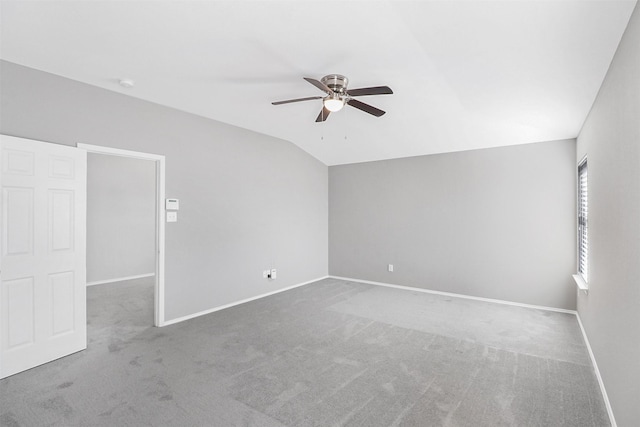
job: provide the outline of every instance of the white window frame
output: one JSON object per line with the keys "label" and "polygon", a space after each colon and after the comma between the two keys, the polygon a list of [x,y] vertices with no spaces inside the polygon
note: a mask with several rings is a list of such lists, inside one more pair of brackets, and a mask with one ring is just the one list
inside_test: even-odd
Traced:
{"label": "white window frame", "polygon": [[588,228],[588,166],[586,155],[578,164],[577,171],[577,264],[577,274],[573,276],[579,289],[586,291],[588,290],[589,277]]}

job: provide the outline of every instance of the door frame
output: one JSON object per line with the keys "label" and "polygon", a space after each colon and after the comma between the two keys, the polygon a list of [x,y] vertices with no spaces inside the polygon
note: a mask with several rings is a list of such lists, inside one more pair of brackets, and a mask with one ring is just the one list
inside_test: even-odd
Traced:
{"label": "door frame", "polygon": [[165,199],[165,155],[160,155],[113,148],[88,144],[78,143],[76,148],[85,150],[89,153],[117,156],[138,159],[154,161],[156,165],[156,234],[155,238],[156,244],[156,259],[154,297],[154,326],[160,327],[165,325],[165,290],[164,286],[165,280],[165,211],[164,207]]}

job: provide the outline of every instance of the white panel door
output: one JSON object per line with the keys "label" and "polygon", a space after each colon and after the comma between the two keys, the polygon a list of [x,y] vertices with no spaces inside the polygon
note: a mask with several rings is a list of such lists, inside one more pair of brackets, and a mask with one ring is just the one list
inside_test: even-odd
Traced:
{"label": "white panel door", "polygon": [[86,151],[77,148],[0,135],[1,242],[0,273],[0,379],[86,348]]}

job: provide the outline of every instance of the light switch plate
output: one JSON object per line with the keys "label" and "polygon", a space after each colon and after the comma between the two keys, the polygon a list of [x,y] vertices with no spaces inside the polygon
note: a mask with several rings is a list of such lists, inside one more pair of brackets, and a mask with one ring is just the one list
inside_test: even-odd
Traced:
{"label": "light switch plate", "polygon": [[179,210],[179,199],[173,199],[169,198],[165,200],[165,209],[168,210]]}

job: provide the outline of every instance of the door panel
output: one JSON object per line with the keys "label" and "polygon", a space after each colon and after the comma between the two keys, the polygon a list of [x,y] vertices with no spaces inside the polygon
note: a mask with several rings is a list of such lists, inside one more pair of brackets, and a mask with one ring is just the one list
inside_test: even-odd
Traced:
{"label": "door panel", "polygon": [[32,255],[33,251],[33,226],[34,216],[33,189],[27,188],[5,188],[3,190],[4,219],[3,223],[4,249],[2,254],[8,256],[27,255]]}
{"label": "door panel", "polygon": [[73,214],[75,205],[74,200],[74,192],[66,190],[49,190],[49,214],[50,222],[49,230],[50,234],[49,239],[51,252],[62,251],[73,251],[73,241],[74,221]]}
{"label": "door panel", "polygon": [[74,317],[73,319],[74,308],[75,278],[72,271],[59,273],[49,275],[50,284],[52,315],[52,335],[54,336],[74,331]]}
{"label": "door panel", "polygon": [[51,156],[49,159],[49,178],[70,179],[74,179],[75,175],[75,163],[74,159],[69,157],[55,156]]}
{"label": "door panel", "polygon": [[86,165],[86,151],[77,148],[0,135],[0,153],[2,168],[0,179],[2,211],[2,255],[0,259],[0,379],[86,348]]}
{"label": "door panel", "polygon": [[34,153],[15,149],[7,149],[3,152],[3,173],[18,175],[34,176],[35,168],[35,157]]}
{"label": "door panel", "polygon": [[11,350],[20,347],[33,344],[34,340],[34,291],[34,277],[29,277],[4,282],[4,289],[3,302],[5,302],[3,309],[7,314],[5,319],[8,330],[7,349]]}

